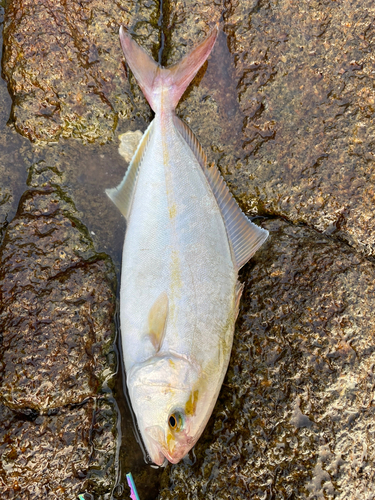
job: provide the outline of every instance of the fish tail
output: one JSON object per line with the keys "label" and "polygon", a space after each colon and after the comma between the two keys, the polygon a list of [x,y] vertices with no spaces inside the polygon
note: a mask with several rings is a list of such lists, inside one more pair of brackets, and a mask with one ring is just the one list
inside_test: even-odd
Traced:
{"label": "fish tail", "polygon": [[173,111],[177,105],[181,97],[189,84],[208,57],[213,47],[217,37],[218,31],[217,26],[206,39],[179,62],[168,68],[164,68],[157,63],[148,55],[146,51],[135,42],[122,26],[120,28],[120,39],[122,48],[127,62],[136,79],[151,107],[155,113],[160,112],[162,106],[164,112]]}

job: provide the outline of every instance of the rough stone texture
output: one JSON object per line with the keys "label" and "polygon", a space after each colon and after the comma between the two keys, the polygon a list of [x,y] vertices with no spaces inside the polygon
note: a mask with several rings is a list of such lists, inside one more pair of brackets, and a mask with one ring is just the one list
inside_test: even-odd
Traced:
{"label": "rough stone texture", "polygon": [[[373,204],[372,180],[375,157],[374,143],[375,135],[373,116],[375,109],[374,73],[375,7],[372,1],[322,2],[291,2],[285,1],[255,5],[249,26],[238,21],[241,13],[234,9],[228,18],[234,29],[229,34],[229,48],[237,54],[238,98],[242,112],[246,115],[243,132],[247,138],[243,150],[251,156],[241,164],[250,181],[238,188],[239,192],[254,200],[250,205],[255,210],[278,213],[294,221],[302,221],[328,234],[334,234],[367,253],[372,254],[375,242],[373,233],[374,217],[370,208]],[[259,109],[252,106],[255,101],[260,105]],[[273,131],[274,137],[266,133]]]}
{"label": "rough stone texture", "polygon": [[[125,229],[125,221],[122,215],[105,193],[105,189],[118,185],[125,173],[127,164],[118,152],[118,143],[114,142],[103,145],[95,144],[87,144],[83,147],[79,141],[73,140],[62,140],[56,144],[50,144],[46,147],[42,145],[33,145],[32,152],[27,157],[28,165],[37,165],[39,172],[51,172],[51,182],[63,190],[74,202],[76,209],[74,216],[88,228],[90,236],[96,250],[110,255],[116,267],[116,271],[120,273],[122,251]],[[32,182],[32,186],[36,188],[45,182],[43,176],[46,175],[42,173]]]}
{"label": "rough stone texture", "polygon": [[373,310],[375,303],[374,279],[375,266],[354,252],[344,244],[339,244],[307,228],[291,226],[285,222],[275,220],[261,224],[270,231],[270,238],[245,269],[242,278],[246,285],[242,303],[240,319],[237,325],[231,362],[214,414],[193,453],[179,465],[167,468],[163,477],[164,487],[159,498],[262,499],[372,498],[375,479],[375,444],[374,366],[375,355]]}
{"label": "rough stone texture", "polygon": [[118,413],[117,406],[113,398],[106,398],[96,399],[96,409],[91,429],[90,440],[90,455],[89,468],[87,476],[88,481],[86,490],[92,494],[95,500],[112,500],[112,494],[116,486],[119,467],[118,459],[119,451],[119,444],[117,439]]}
{"label": "rough stone texture", "polygon": [[[16,132],[5,125],[9,117],[11,106],[11,100],[7,90],[6,83],[0,79],[0,123],[3,124],[0,136],[0,240],[0,244],[6,227],[8,223],[12,218],[17,208],[19,198],[23,191],[26,178],[26,172],[24,167],[23,158],[24,152],[30,149],[29,142],[21,137]],[[2,52],[2,31],[4,15],[4,8],[0,6],[0,55]]]}
{"label": "rough stone texture", "polygon": [[22,196],[16,216],[6,229],[0,252],[0,398],[2,402],[0,409],[0,490],[5,500],[48,500],[53,499],[76,500],[79,493],[86,491],[97,500],[109,500],[116,483],[118,463],[117,428],[117,408],[111,399],[108,384],[113,376],[116,362],[112,344],[114,339],[114,269],[108,257],[95,252],[88,232],[75,216],[77,212],[71,200],[60,187],[61,175],[58,169],[41,163],[33,165],[29,172],[28,182],[30,189]]}
{"label": "rough stone texture", "polygon": [[[99,145],[128,130],[145,129],[152,115],[130,72],[125,76],[117,33],[119,22],[129,23],[139,42],[165,65],[178,61],[220,21],[221,30],[213,53],[183,97],[177,111],[198,136],[211,162],[215,160],[243,208],[251,214],[274,215],[307,225],[332,237],[321,236],[311,229],[290,226],[279,221],[266,222],[273,235],[268,245],[243,272],[245,288],[230,369],[214,415],[193,453],[184,463],[164,470],[162,498],[312,498],[372,499],[374,482],[373,345],[374,266],[338,241],[343,239],[360,252],[371,256],[374,248],[373,179],[375,133],[373,119],[375,108],[374,78],[375,12],[373,1],[326,1],[254,0],[210,1],[174,0],[162,3],[162,16],[156,2],[35,2],[17,0],[7,3],[6,33],[3,69],[13,97],[12,119],[18,131],[34,140],[54,141],[59,137],[74,137],[93,144],[59,140],[59,144],[34,146],[32,152],[15,148],[8,154],[11,132],[1,136],[0,175],[15,175],[20,162],[36,165],[37,173],[30,181],[36,200],[43,201],[38,191],[51,187],[70,214],[71,204],[60,197],[61,188],[77,205],[75,217],[89,226],[96,247],[110,252],[119,269],[124,224],[120,215],[103,194],[104,188],[116,186],[121,179],[125,165],[117,153],[117,143]],[[96,465],[88,475],[88,490],[108,494],[116,466],[110,461],[100,462],[101,450],[113,447],[112,409],[102,421],[103,445],[97,444]],[[135,439],[131,445],[125,439],[120,462],[137,474],[143,498],[155,498],[155,476],[135,458]],[[17,181],[0,185],[6,204],[0,204],[0,225],[17,201]],[[93,390],[98,379],[87,378],[81,393]],[[79,343],[73,347],[78,359],[87,359]],[[55,324],[70,316],[56,308]],[[122,424],[132,433],[130,416]],[[76,255],[67,244],[69,258],[75,262]],[[80,314],[84,305],[74,304]]]}
{"label": "rough stone texture", "polygon": [[87,0],[83,2],[43,0],[36,2],[29,0],[14,0],[7,3],[4,33],[5,46],[3,64],[4,75],[9,84],[13,102],[12,119],[18,132],[33,140],[55,141],[59,137],[76,137],[88,141],[97,140],[104,143],[113,137],[119,117],[126,119],[144,114],[149,118],[150,111],[138,88],[131,90],[133,86],[128,84],[118,37],[118,31],[121,24],[128,26],[144,45],[155,52],[159,37],[153,26],[157,24],[157,4],[152,0],[139,1],[131,0],[112,2],[100,0]]}
{"label": "rough stone texture", "polygon": [[171,65],[176,63],[199,43],[205,39],[207,35],[220,21],[225,10],[222,0],[201,0],[197,2],[189,0],[172,0],[167,2],[163,2],[163,14],[160,24],[161,35],[164,40],[164,45],[161,60],[163,65]]}
{"label": "rough stone texture", "polygon": [[[58,157],[64,148],[54,145],[58,153],[45,149],[42,154],[11,127],[5,126],[9,117],[11,101],[4,81],[0,79],[0,243],[5,239],[1,248],[0,279],[0,427],[0,498],[6,500],[77,500],[78,494],[87,491],[86,499],[109,500],[117,480],[118,468],[117,406],[112,400],[108,384],[113,375],[115,359],[111,346],[114,334],[113,315],[115,304],[113,290],[115,276],[108,258],[95,252],[92,240],[81,222],[82,212],[75,209],[69,195],[91,195],[90,190],[76,179],[91,172],[72,174],[77,162],[78,152],[94,173],[97,182],[99,177],[95,169],[97,163],[75,143],[70,144],[69,155],[64,156],[69,168]],[[69,176],[78,186],[72,191]],[[3,8],[0,8],[0,28],[3,22]],[[24,193],[28,174],[29,191]],[[18,202],[23,197],[15,218]],[[18,13],[27,16],[26,10]]]}
{"label": "rough stone texture", "polygon": [[199,2],[180,0],[163,3],[163,15],[158,24],[159,10],[155,2],[135,2],[111,3],[92,0],[79,4],[19,0],[7,3],[3,70],[13,96],[13,119],[17,130],[32,139],[55,139],[60,136],[105,142],[113,136],[118,117],[123,117],[122,127],[129,128],[129,121],[138,120],[141,127],[151,118],[150,111],[132,77],[129,82],[125,75],[117,33],[120,22],[129,25],[137,40],[157,58],[159,43],[163,41],[164,50],[158,57],[165,64],[175,62],[210,31],[219,19],[223,30],[210,62],[200,73],[179,106],[179,112],[197,134],[210,158],[216,161],[245,208],[253,213],[278,214],[296,222],[302,221],[328,234],[334,234],[368,254],[373,254],[372,168],[375,156],[375,131],[372,118],[375,108],[374,78],[375,8],[372,1],[322,2],[265,1]]}
{"label": "rough stone texture", "polygon": [[169,24],[173,30],[169,35],[168,62],[175,62],[186,49],[205,37],[218,17],[223,16],[222,31],[204,75],[204,69],[183,98],[178,111],[196,133],[211,161],[215,160],[244,208],[254,214],[277,214],[296,222],[304,222],[319,230],[345,240],[370,256],[375,249],[373,202],[373,170],[375,158],[375,131],[373,118],[375,110],[374,70],[375,24],[375,6],[371,0],[338,2],[324,1],[236,1],[218,3],[177,0],[169,4]]}
{"label": "rough stone texture", "polygon": [[[102,407],[95,408],[95,403],[91,402],[83,406],[60,410],[57,415],[37,416],[28,419],[15,413],[3,405],[0,405],[0,483],[2,500],[76,500],[79,494],[89,490],[95,494],[95,500],[105,500],[110,498],[109,493],[113,484],[113,471],[109,471],[114,464],[113,434],[106,429],[113,418],[113,410],[110,416],[105,410],[109,403],[99,402]],[[109,483],[108,471],[112,483],[107,489],[108,494],[104,495],[99,491],[103,488],[93,481],[94,475],[101,474],[100,481]]]}
{"label": "rough stone texture", "polygon": [[[64,194],[47,183],[46,188],[30,190],[23,195],[16,217],[8,226],[0,253],[0,293],[1,301],[0,324],[3,340],[0,369],[2,377],[0,388],[1,396],[8,405],[17,408],[29,408],[44,410],[79,402],[97,394],[105,377],[103,372],[109,368],[106,355],[110,350],[114,335],[112,320],[114,311],[114,298],[110,280],[114,278],[112,269],[107,259],[95,253],[88,235],[73,216],[74,208],[69,200],[64,200]],[[56,175],[49,168],[44,174]]]}
{"label": "rough stone texture", "polygon": [[63,411],[55,416],[39,416],[33,421],[28,421],[20,418],[4,406],[0,406],[1,414],[1,431],[0,439],[1,461],[0,477],[3,484],[2,493],[2,499],[17,499],[46,498],[50,495],[53,499],[77,497],[85,487],[84,482],[89,460],[89,451],[88,446],[92,415],[92,406],[87,405],[76,410]]}

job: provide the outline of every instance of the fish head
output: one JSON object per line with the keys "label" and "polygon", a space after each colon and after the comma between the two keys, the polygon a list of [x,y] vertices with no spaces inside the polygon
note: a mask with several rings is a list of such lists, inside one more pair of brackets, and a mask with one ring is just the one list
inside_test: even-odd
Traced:
{"label": "fish head", "polygon": [[184,412],[182,408],[177,408],[163,414],[163,421],[145,428],[145,436],[146,444],[152,460],[159,465],[162,465],[166,459],[172,463],[178,463],[190,450],[194,445],[196,441],[195,436],[191,435],[189,431],[189,419]]}
{"label": "fish head", "polygon": [[127,384],[133,409],[136,415],[138,427],[151,460],[158,465],[163,465],[166,459],[172,463],[178,463],[196,443],[204,429],[217,397],[206,391],[202,394],[199,389],[201,378],[200,369],[183,357],[168,355],[166,356],[157,356],[133,368],[129,375]]}

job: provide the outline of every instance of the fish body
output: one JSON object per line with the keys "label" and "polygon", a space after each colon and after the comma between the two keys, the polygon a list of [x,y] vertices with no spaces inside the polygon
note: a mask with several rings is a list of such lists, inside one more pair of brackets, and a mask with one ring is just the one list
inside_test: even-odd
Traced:
{"label": "fish body", "polygon": [[120,301],[122,338],[125,344],[132,347],[124,352],[125,367],[147,360],[156,347],[149,337],[151,327],[148,320],[151,309],[162,295],[166,293],[168,305],[167,318],[161,344],[158,348],[158,356],[167,352],[175,352],[187,357],[191,355],[203,368],[208,360],[203,345],[218,357],[221,352],[219,339],[227,325],[228,316],[233,307],[235,288],[237,277],[223,220],[214,196],[193,153],[173,124],[172,116],[164,120],[158,117],[152,122],[150,139],[139,174],[123,250],[121,296]]}
{"label": "fish body", "polygon": [[121,335],[128,390],[141,434],[151,459],[160,466],[167,459],[174,464],[185,456],[201,435],[214,407],[229,361],[235,324],[242,287],[238,281],[238,270],[267,238],[268,232],[254,225],[244,216],[230,194],[215,166],[208,167],[204,153],[194,135],[176,116],[174,110],[181,95],[209,54],[216,39],[217,30],[178,65],[167,69],[159,67],[122,28],[120,36],[126,59],[155,112],[155,117],[142,138],[123,181],[117,188],[106,191],[128,220],[123,252],[120,298]]}

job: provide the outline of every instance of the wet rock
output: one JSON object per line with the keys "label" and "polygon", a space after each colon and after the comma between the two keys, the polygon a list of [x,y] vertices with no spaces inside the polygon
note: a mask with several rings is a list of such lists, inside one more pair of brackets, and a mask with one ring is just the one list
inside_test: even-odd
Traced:
{"label": "wet rock", "polygon": [[[14,215],[17,208],[18,201],[24,189],[24,185],[26,178],[26,174],[24,166],[23,155],[29,148],[28,141],[19,136],[15,131],[5,126],[9,116],[11,105],[11,100],[7,90],[6,83],[0,78],[0,121],[3,125],[0,135],[0,177],[1,181],[0,186],[0,243],[8,223]],[[2,31],[4,15],[4,8],[0,6],[0,55],[2,52]]]}
{"label": "wet rock", "polygon": [[[4,235],[6,227],[14,215],[17,209],[17,204],[23,190],[27,175],[23,158],[24,151],[28,149],[28,145],[13,131],[8,130],[4,134],[0,134],[0,176],[1,180],[0,187],[0,244]],[[22,166],[20,168],[14,168],[14,164]],[[1,95],[0,97],[0,108],[1,106]]]}
{"label": "wet rock", "polygon": [[155,52],[155,46],[158,42],[158,34],[153,27],[157,22],[157,3],[152,1],[139,2],[132,1],[108,2],[100,0],[89,0],[82,3],[44,0],[36,3],[30,0],[15,0],[6,4],[4,36],[5,47],[3,59],[3,71],[13,98],[12,119],[18,132],[33,140],[55,141],[59,137],[76,137],[88,141],[97,141],[104,143],[113,137],[119,118],[128,119],[136,115],[150,116],[150,110],[139,90],[132,90],[127,78],[117,32],[121,24],[128,26],[143,44]]}
{"label": "wet rock", "polygon": [[16,216],[7,228],[0,251],[0,330],[2,334],[0,358],[0,398],[5,405],[0,406],[0,442],[1,454],[0,479],[6,500],[76,499],[79,493],[86,492],[97,500],[109,500],[117,479],[118,459],[117,426],[118,413],[108,385],[112,383],[116,360],[113,349],[114,333],[113,317],[115,304],[114,287],[115,278],[113,266],[106,255],[95,253],[89,233],[76,216],[77,212],[71,200],[61,188],[62,172],[56,167],[50,167],[41,162],[30,169],[28,178],[29,190],[22,196]]}
{"label": "wet rock", "polygon": [[[74,217],[87,227],[90,239],[94,245],[95,250],[110,255],[118,274],[120,272],[122,251],[125,231],[125,219],[105,193],[105,189],[114,187],[120,183],[125,173],[127,164],[118,152],[119,142],[115,141],[102,145],[96,143],[83,145],[79,141],[71,140],[60,140],[59,143],[46,145],[36,144],[32,145],[32,151],[27,157],[27,163],[33,170],[37,169],[40,173],[34,175],[30,185],[36,189],[51,182],[73,200],[75,208]],[[53,172],[53,178],[46,177],[46,172]]]}
{"label": "wet rock", "polygon": [[[243,150],[250,155],[242,164],[250,182],[239,188],[254,209],[281,214],[294,221],[302,221],[328,234],[334,234],[367,253],[372,253],[374,242],[372,227],[373,223],[369,207],[372,203],[371,180],[373,165],[372,152],[375,130],[372,118],[375,102],[372,50],[375,40],[373,22],[375,10],[372,2],[353,2],[343,5],[319,2],[291,4],[286,1],[278,4],[255,5],[248,34],[238,26],[236,12],[230,17],[234,27],[229,39],[231,49],[236,51],[239,61],[235,70],[239,77],[239,92],[241,107],[247,116],[243,132],[247,138]],[[252,110],[244,111],[254,99],[261,102],[262,108],[252,116]],[[250,50],[237,50],[251,38]],[[264,130],[274,130],[274,137],[264,137]]]}
{"label": "wet rock", "polygon": [[[110,498],[111,487],[107,487],[107,494],[101,494],[97,483],[93,486],[94,474],[99,474],[95,469],[100,467],[102,480],[108,482],[107,472],[111,472],[112,487],[116,476],[110,470],[113,465],[113,434],[108,438],[105,428],[110,426],[111,418],[103,426],[103,418],[108,417],[103,410],[108,403],[101,402],[102,408],[96,408],[92,401],[83,406],[60,410],[57,415],[26,417],[15,413],[3,405],[0,405],[0,466],[1,498],[5,500],[76,500],[79,494],[89,490],[94,493],[96,500],[104,500]],[[97,457],[100,452],[100,464]]]}
{"label": "wet rock", "polygon": [[339,244],[305,227],[295,227],[277,219],[261,224],[270,231],[270,239],[244,269],[241,279],[246,284],[234,340],[231,362],[219,399],[207,428],[195,448],[182,463],[166,468],[160,499],[204,498],[232,499],[237,498],[353,498],[356,491],[361,499],[371,496],[374,475],[373,462],[375,458],[374,435],[375,431],[374,380],[373,366],[375,359],[373,310],[375,303],[374,281],[375,266],[344,244]]}
{"label": "wet rock", "polygon": [[[199,138],[211,162],[215,160],[243,208],[250,213],[280,215],[292,221],[304,223],[337,239],[332,241],[309,230],[274,221],[267,224],[273,235],[268,245],[243,272],[245,289],[231,364],[215,413],[193,453],[181,464],[165,470],[161,498],[307,498],[371,496],[374,422],[372,395],[373,266],[336,240],[343,239],[365,254],[373,254],[373,199],[374,91],[373,87],[374,7],[370,0],[346,2],[231,1],[225,2],[163,1],[161,14],[155,2],[102,3],[96,0],[81,4],[19,1],[7,2],[5,73],[13,98],[12,118],[18,131],[33,140],[55,140],[59,137],[75,137],[85,141],[105,142],[121,132],[145,128],[152,114],[130,72],[124,72],[117,34],[119,22],[129,23],[139,42],[163,65],[175,62],[207,34],[218,20],[223,19],[215,50],[182,99],[177,111]],[[123,240],[123,221],[103,195],[104,188],[117,185],[123,174],[110,144],[101,149],[92,143],[83,149],[78,141],[61,141],[52,147],[35,149],[28,159],[39,166],[29,185],[34,189],[24,197],[22,210],[11,229],[13,238],[19,226],[30,255],[28,268],[11,267],[29,286],[23,293],[13,284],[22,308],[7,311],[1,320],[13,337],[8,336],[4,400],[19,412],[17,418],[37,418],[40,411],[94,394],[99,390],[105,363],[91,370],[96,351],[91,352],[90,326],[84,321],[87,311],[71,290],[88,303],[104,296],[92,275],[108,276],[105,262],[92,251],[90,239],[77,221],[89,220],[95,243],[118,254]],[[48,363],[55,351],[64,364],[60,337],[50,354],[46,347],[48,327],[39,321],[47,311],[58,333],[76,328],[84,337],[69,344],[77,367],[83,364],[82,381],[62,395],[45,385],[39,371],[51,377],[34,345],[29,343],[32,328],[42,335]],[[112,449],[112,409],[101,421],[105,445],[98,445],[94,468],[88,475],[87,491],[109,492],[114,472],[111,461],[101,462],[101,450]],[[46,268],[39,264],[37,253],[42,237],[53,243],[54,234],[44,234],[38,224],[50,217],[56,221],[56,234],[68,233],[71,243],[61,242],[67,261],[48,256]],[[30,361],[24,373],[11,367],[11,350],[18,344],[27,348]],[[145,467],[138,476],[146,491],[150,475]],[[72,307],[83,321],[76,324],[63,305]],[[48,293],[60,306],[49,310],[45,305]],[[65,390],[67,386],[63,368],[56,381]],[[71,218],[72,206],[65,193],[73,198],[79,211]],[[127,447],[123,452],[130,466],[135,462]],[[10,393],[16,377],[17,404]],[[15,325],[27,326],[25,340]],[[116,182],[103,174],[116,170]],[[108,345],[103,336],[97,353]],[[34,221],[29,232],[25,228],[26,220]],[[16,361],[22,362],[22,353],[16,351]],[[59,280],[59,272],[67,277],[63,284]],[[59,210],[54,211],[54,199],[58,199]],[[41,309],[35,306],[40,293]],[[26,322],[31,316],[40,323]]]}
{"label": "wet rock", "polygon": [[128,80],[123,69],[117,31],[120,23],[128,25],[140,43],[165,65],[175,62],[200,40],[221,20],[222,30],[210,61],[200,72],[180,104],[178,112],[197,134],[211,160],[215,160],[244,208],[252,213],[278,214],[296,222],[304,222],[328,234],[333,234],[368,254],[373,253],[372,170],[375,131],[372,118],[375,102],[372,51],[375,42],[374,7],[371,1],[361,2],[357,0],[343,5],[336,2],[232,2],[205,2],[186,1],[164,2],[161,11],[155,2],[131,2],[111,4],[98,0],[86,2],[78,7],[74,3],[50,4],[47,0],[36,4],[23,0],[7,3],[5,37],[4,72],[13,96],[13,120],[18,131],[32,139],[55,139],[60,136],[105,142],[112,138],[119,117],[125,132],[129,129],[129,120],[141,120],[141,130],[151,117],[150,110],[132,76]]}
{"label": "wet rock", "polygon": [[375,45],[375,8],[373,2],[356,0],[347,3],[312,1],[293,2],[231,1],[220,4],[180,0],[170,6],[167,25],[171,27],[168,61],[173,62],[199,39],[203,39],[219,16],[223,16],[222,31],[206,69],[202,70],[180,103],[178,111],[197,135],[210,159],[216,161],[244,209],[254,214],[277,214],[296,222],[304,222],[318,230],[345,240],[366,254],[372,255],[375,247],[373,201],[373,177],[375,133],[373,118],[375,106],[373,49]]}
{"label": "wet rock", "polygon": [[[71,172],[77,168],[77,151],[95,169],[87,151],[70,146],[70,155],[64,155],[69,168],[45,150],[42,156],[12,128],[4,126],[9,117],[11,102],[5,82],[0,80],[0,119],[3,125],[0,135],[0,243],[4,240],[0,253],[0,458],[0,497],[5,500],[77,500],[79,493],[87,492],[86,498],[109,500],[117,481],[118,465],[117,405],[113,402],[108,384],[112,385],[115,357],[112,347],[114,332],[114,270],[107,256],[96,253],[90,236],[81,222],[82,213],[74,207],[70,196],[78,192],[70,189],[69,177],[81,187]],[[4,9],[0,7],[0,28]],[[27,176],[29,190],[24,194]],[[22,197],[15,219],[18,201]]]}
{"label": "wet rock", "polygon": [[49,494],[55,500],[62,498],[74,498],[85,489],[87,472],[89,460],[89,438],[92,416],[92,404],[75,410],[66,410],[55,416],[39,416],[33,420],[22,419],[5,407],[1,405],[1,435],[0,439],[1,455],[1,466],[0,475],[3,483],[2,490],[3,498],[9,500],[25,498],[32,499],[47,498]]}
{"label": "wet rock", "polygon": [[163,11],[160,19],[161,37],[163,44],[163,50],[161,56],[161,61],[163,65],[171,65],[176,63],[192,49],[206,38],[208,33],[218,24],[222,17],[223,11],[222,1],[216,1],[204,0],[198,1],[175,0],[172,2],[163,2]]}
{"label": "wet rock", "polygon": [[44,187],[29,190],[22,197],[17,214],[7,228],[0,254],[0,294],[1,298],[0,329],[2,333],[1,376],[0,394],[5,404],[16,409],[32,409],[43,411],[83,401],[86,397],[95,397],[106,379],[113,375],[114,357],[112,346],[114,335],[113,316],[114,312],[113,269],[107,257],[95,253],[88,233],[74,216],[74,206],[53,181],[59,175],[54,169],[35,166],[29,181],[31,185],[38,181],[41,185],[44,176]]}
{"label": "wet rock", "polygon": [[111,396],[97,399],[94,417],[92,424],[90,439],[90,455],[89,468],[87,476],[88,482],[86,491],[93,495],[95,500],[111,500],[112,494],[116,489],[117,478],[119,467],[119,456],[118,415],[117,405]]}

